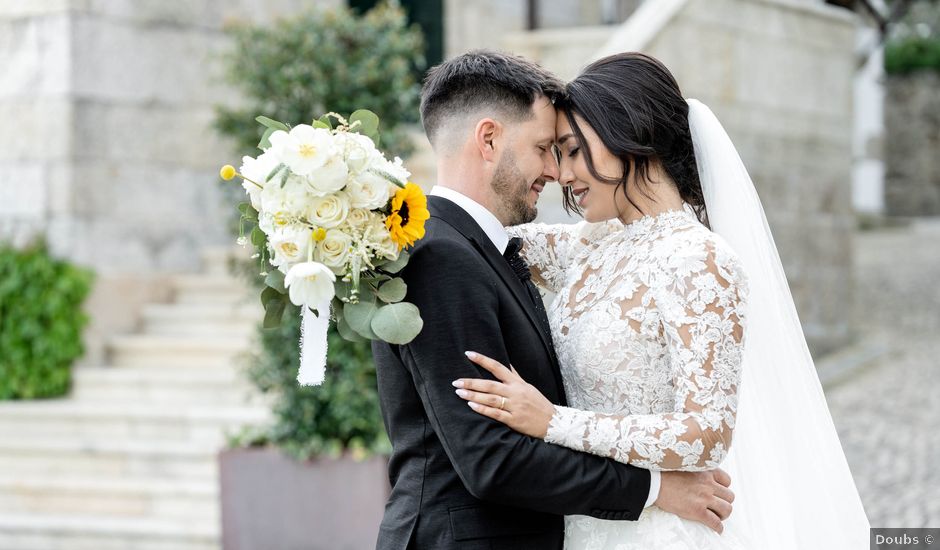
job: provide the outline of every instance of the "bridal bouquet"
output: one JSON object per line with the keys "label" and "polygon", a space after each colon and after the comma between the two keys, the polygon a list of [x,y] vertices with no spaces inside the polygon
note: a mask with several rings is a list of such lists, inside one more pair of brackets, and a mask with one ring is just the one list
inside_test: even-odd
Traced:
{"label": "bridal bouquet", "polygon": [[[316,385],[324,381],[327,333],[332,312],[339,334],[349,340],[377,339],[396,344],[409,343],[424,326],[417,307],[404,301],[407,291],[406,283],[395,275],[408,263],[407,249],[424,236],[424,223],[429,217],[426,197],[417,185],[407,181],[410,175],[399,157],[390,162],[376,146],[379,118],[370,111],[358,110],[347,119],[332,112],[310,124],[290,126],[263,116],[255,119],[267,128],[258,147],[264,152],[256,157],[243,156],[240,172],[228,164],[219,173],[224,180],[240,177],[249,201],[238,205],[241,216],[239,244],[256,246],[266,286],[260,296],[265,308],[264,327],[278,326],[288,301],[302,308],[301,363],[297,380],[304,385]],[[246,238],[245,225],[253,227]]]}

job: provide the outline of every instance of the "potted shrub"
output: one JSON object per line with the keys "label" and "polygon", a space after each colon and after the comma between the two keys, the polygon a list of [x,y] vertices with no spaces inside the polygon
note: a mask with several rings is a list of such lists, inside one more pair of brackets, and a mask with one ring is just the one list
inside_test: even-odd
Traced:
{"label": "potted shrub", "polygon": [[[322,386],[306,387],[297,384],[300,313],[289,303],[278,328],[260,329],[258,352],[247,360],[246,373],[262,392],[273,394],[274,424],[260,430],[246,430],[230,439],[228,448],[220,453],[223,543],[226,550],[262,548],[364,548],[373,546],[389,489],[386,472],[389,444],[379,412],[375,373],[368,342],[352,343],[331,332],[326,380]],[[423,41],[419,29],[409,25],[402,9],[382,4],[359,17],[347,9],[308,12],[266,28],[239,26],[229,28],[235,46],[225,59],[228,80],[240,90],[245,100],[238,108],[218,107],[216,129],[235,140],[244,153],[252,153],[261,136],[254,116],[263,115],[281,121],[310,121],[328,111],[346,113],[367,108],[382,117],[382,149],[399,156],[408,153],[407,139],[400,124],[416,121],[418,94],[417,72],[422,66]],[[273,268],[255,261],[239,268],[261,289],[264,283],[259,273]],[[240,195],[240,186],[229,186]]]}

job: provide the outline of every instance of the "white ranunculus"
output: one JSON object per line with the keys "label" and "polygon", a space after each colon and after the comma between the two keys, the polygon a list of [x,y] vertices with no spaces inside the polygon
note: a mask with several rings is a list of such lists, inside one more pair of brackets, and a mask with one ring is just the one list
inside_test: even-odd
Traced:
{"label": "white ranunculus", "polygon": [[336,227],[343,223],[346,219],[350,208],[350,203],[349,199],[344,192],[339,192],[323,197],[312,198],[307,214],[308,220],[314,225],[328,229]]}
{"label": "white ranunculus", "polygon": [[256,158],[248,156],[244,156],[242,160],[242,165],[239,172],[251,181],[243,180],[242,185],[249,196],[252,206],[257,210],[261,211],[261,197],[262,189],[266,184],[266,178],[280,162],[273,154],[265,152]]}
{"label": "white ranunculus", "polygon": [[337,155],[332,157],[322,166],[318,168],[306,176],[306,181],[314,196],[324,196],[339,191],[346,185],[348,173],[348,169],[346,164],[341,157]]}
{"label": "white ranunculus", "polygon": [[360,172],[372,163],[374,159],[381,156],[381,153],[377,150],[373,141],[366,136],[355,132],[348,132],[343,134],[344,137],[345,155],[347,163],[351,171],[356,172]]}
{"label": "white ranunculus", "polygon": [[311,192],[303,179],[295,175],[290,175],[282,188],[279,177],[266,184],[260,195],[261,211],[283,217],[299,217],[305,214],[311,200]]}
{"label": "white ranunculus", "polygon": [[370,222],[370,211],[362,208],[352,208],[347,217],[346,223],[350,226],[355,228],[359,228],[364,226]]}
{"label": "white ranunculus", "polygon": [[287,225],[289,226],[276,228],[269,234],[268,241],[273,253],[270,263],[276,267],[286,267],[302,261],[306,259],[311,240],[312,230],[299,224]]}
{"label": "white ranunculus", "polygon": [[317,246],[317,259],[332,269],[335,273],[339,274],[343,273],[345,264],[349,255],[352,242],[352,238],[346,233],[339,229],[331,229],[326,232],[326,237]]}
{"label": "white ranunculus", "polygon": [[325,164],[336,153],[333,141],[333,136],[330,131],[323,128],[314,128],[309,125],[301,125],[294,126],[289,133],[281,130],[273,132],[269,139],[271,143],[270,151],[294,173],[300,176],[305,176]]}
{"label": "white ranunculus", "polygon": [[318,262],[303,262],[292,266],[286,275],[284,283],[288,290],[290,300],[294,305],[316,307],[334,296],[334,289],[335,275],[328,267]]}
{"label": "white ranunculus", "polygon": [[360,173],[354,180],[349,182],[347,189],[350,199],[351,205],[356,208],[364,208],[369,210],[373,210],[384,207],[388,202],[389,198],[389,183],[387,179],[382,176],[369,171]]}

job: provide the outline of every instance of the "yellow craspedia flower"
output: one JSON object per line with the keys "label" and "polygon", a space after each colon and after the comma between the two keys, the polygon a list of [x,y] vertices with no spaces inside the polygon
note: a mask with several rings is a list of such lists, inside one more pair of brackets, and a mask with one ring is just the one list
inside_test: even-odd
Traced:
{"label": "yellow craspedia flower", "polygon": [[389,231],[392,239],[398,246],[399,250],[407,246],[412,246],[414,242],[424,237],[425,233],[425,221],[431,217],[427,207],[427,199],[420,187],[409,181],[404,188],[397,191],[391,202],[391,211],[385,221],[386,227]]}
{"label": "yellow craspedia flower", "polygon": [[233,179],[237,173],[235,168],[231,165],[226,165],[221,168],[220,173],[221,178],[227,181]]}
{"label": "yellow craspedia flower", "polygon": [[314,230],[311,237],[314,241],[319,242],[323,241],[326,237],[327,233],[326,229],[321,227]]}

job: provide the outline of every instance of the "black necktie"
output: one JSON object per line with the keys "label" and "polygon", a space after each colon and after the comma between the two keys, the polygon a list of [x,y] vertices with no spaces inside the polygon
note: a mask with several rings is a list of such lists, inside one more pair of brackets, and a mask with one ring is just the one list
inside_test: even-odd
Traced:
{"label": "black necktie", "polygon": [[537,312],[537,317],[543,331],[551,344],[552,342],[550,327],[542,298],[532,281],[529,266],[520,253],[522,246],[522,238],[515,237],[510,239],[506,249],[503,255],[506,260],[517,277],[523,284]]}

